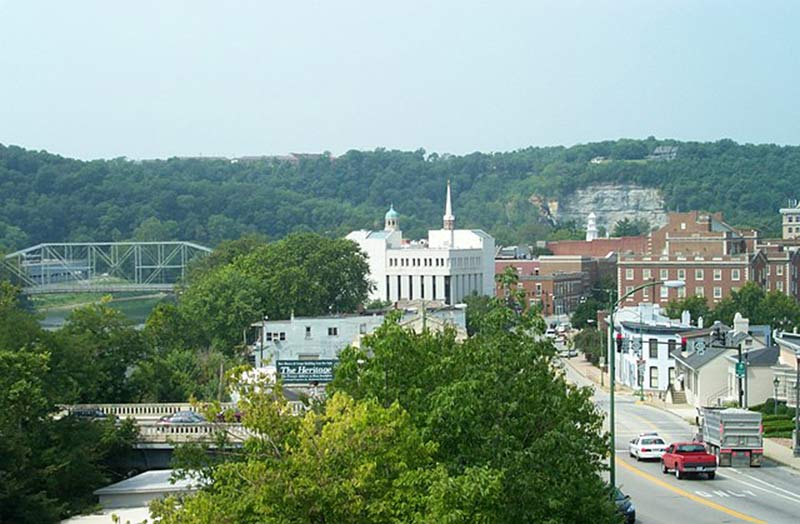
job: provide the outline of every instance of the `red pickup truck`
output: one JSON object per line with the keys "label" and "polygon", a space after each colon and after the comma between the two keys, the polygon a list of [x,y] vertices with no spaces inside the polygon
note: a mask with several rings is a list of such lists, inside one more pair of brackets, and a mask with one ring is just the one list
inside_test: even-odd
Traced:
{"label": "red pickup truck", "polygon": [[676,478],[680,479],[691,474],[705,474],[708,479],[714,479],[717,466],[717,461],[715,455],[708,454],[702,442],[682,442],[672,444],[667,448],[661,459],[662,472],[666,474],[672,469],[675,473]]}

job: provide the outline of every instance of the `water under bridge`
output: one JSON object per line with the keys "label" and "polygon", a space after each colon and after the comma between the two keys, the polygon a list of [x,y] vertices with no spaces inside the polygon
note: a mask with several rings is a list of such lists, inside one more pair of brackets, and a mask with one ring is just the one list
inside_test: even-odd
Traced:
{"label": "water under bridge", "polygon": [[137,292],[169,292],[186,276],[189,266],[193,261],[210,253],[211,249],[195,243],[180,241],[160,242],[90,242],[68,243],[43,243],[6,255],[1,263],[3,267],[26,294]]}

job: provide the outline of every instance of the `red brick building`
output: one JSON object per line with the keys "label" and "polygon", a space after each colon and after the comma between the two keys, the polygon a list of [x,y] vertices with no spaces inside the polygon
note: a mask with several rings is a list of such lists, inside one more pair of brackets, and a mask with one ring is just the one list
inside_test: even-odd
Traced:
{"label": "red brick building", "polygon": [[586,256],[598,258],[606,257],[610,253],[615,253],[642,254],[648,252],[649,240],[647,236],[636,236],[634,237],[600,238],[592,240],[568,240],[547,242],[546,247],[555,255],[573,255]]}
{"label": "red brick building", "polygon": [[796,299],[800,300],[800,290],[798,284],[798,275],[800,275],[800,252],[795,249],[789,249],[787,245],[779,244],[777,245],[768,243],[760,246],[761,250],[767,258],[766,278],[765,291],[780,291]]}
{"label": "red brick building", "polygon": [[[545,316],[571,314],[586,296],[590,296],[593,288],[604,275],[612,276],[616,265],[616,257],[597,259],[585,256],[542,256],[537,259],[495,260],[495,273],[500,274],[510,267],[514,269],[519,276],[518,288],[524,291],[528,304],[540,307]],[[496,284],[496,294],[500,297],[503,293],[502,287]]]}
{"label": "red brick building", "polygon": [[723,221],[721,215],[695,211],[686,213],[671,213],[665,226],[651,233],[648,253],[640,255],[622,255],[618,264],[618,290],[621,296],[638,286],[648,282],[663,280],[683,280],[686,284],[685,288],[674,289],[658,286],[640,291],[628,299],[626,303],[651,302],[665,303],[672,299],[680,299],[691,295],[704,296],[712,306],[749,281],[765,286],[767,282],[768,259],[764,252],[757,249],[758,233],[753,230],[739,230],[730,226]]}

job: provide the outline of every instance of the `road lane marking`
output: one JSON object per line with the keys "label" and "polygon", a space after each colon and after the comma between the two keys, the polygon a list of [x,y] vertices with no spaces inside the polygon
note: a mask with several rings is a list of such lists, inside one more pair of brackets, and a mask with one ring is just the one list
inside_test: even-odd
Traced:
{"label": "road lane marking", "polygon": [[[726,473],[730,472],[747,477],[752,480],[758,482],[775,490],[780,491],[796,499],[796,501],[800,502],[800,493],[793,492],[782,488],[778,486],[756,477],[746,473],[744,473],[735,469],[731,468],[730,470],[726,470]],[[738,480],[737,478],[732,480]]]}
{"label": "road lane marking", "polygon": [[617,463],[624,468],[641,477],[654,483],[659,486],[698,503],[719,511],[736,518],[756,524],[766,524],[766,521],[761,520],[736,511],[708,500],[685,490],[674,486],[658,478],[628,464],[617,457]]}
{"label": "road lane marking", "polygon": [[[736,478],[725,475],[720,475],[718,472],[717,476],[722,479],[727,479],[750,487],[790,501],[796,504],[800,504],[800,495],[795,494],[772,485],[764,481],[751,477],[754,480],[764,483],[772,489],[770,489]],[[774,491],[779,490],[789,494],[790,496]]]}

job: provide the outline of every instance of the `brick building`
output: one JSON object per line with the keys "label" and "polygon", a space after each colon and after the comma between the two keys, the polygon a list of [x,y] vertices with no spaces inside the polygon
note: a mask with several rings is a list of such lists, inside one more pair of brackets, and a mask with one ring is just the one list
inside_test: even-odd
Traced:
{"label": "brick building", "polygon": [[768,258],[762,250],[757,249],[758,232],[754,230],[741,230],[731,227],[723,221],[721,215],[694,211],[685,213],[672,213],[668,215],[668,224],[650,234],[649,253],[640,255],[622,255],[619,259],[617,277],[620,296],[645,283],[660,280],[683,280],[686,284],[685,288],[671,289],[661,286],[639,291],[627,300],[628,304],[643,302],[665,303],[672,299],[680,299],[690,295],[705,296],[711,306],[720,301],[749,281],[753,281],[765,287],[767,281]]}
{"label": "brick building", "polygon": [[648,252],[649,241],[647,236],[637,236],[633,237],[599,238],[591,240],[572,240],[550,241],[546,243],[546,247],[555,255],[575,255],[599,258],[605,257],[610,253],[642,254]]}
{"label": "brick building", "polygon": [[760,249],[765,255],[767,261],[765,291],[780,291],[796,299],[800,300],[800,290],[798,284],[798,275],[800,275],[800,252],[785,245],[768,243],[760,245]]}
{"label": "brick building", "polygon": [[[539,306],[545,316],[571,314],[584,299],[592,294],[592,290],[603,276],[612,276],[616,265],[616,258],[614,255],[601,259],[583,256],[542,256],[537,259],[511,260],[495,260],[495,274],[502,274],[508,266],[513,268],[519,276],[518,288],[525,291],[526,300],[530,306]],[[496,294],[501,297],[504,289],[496,283]]]}

